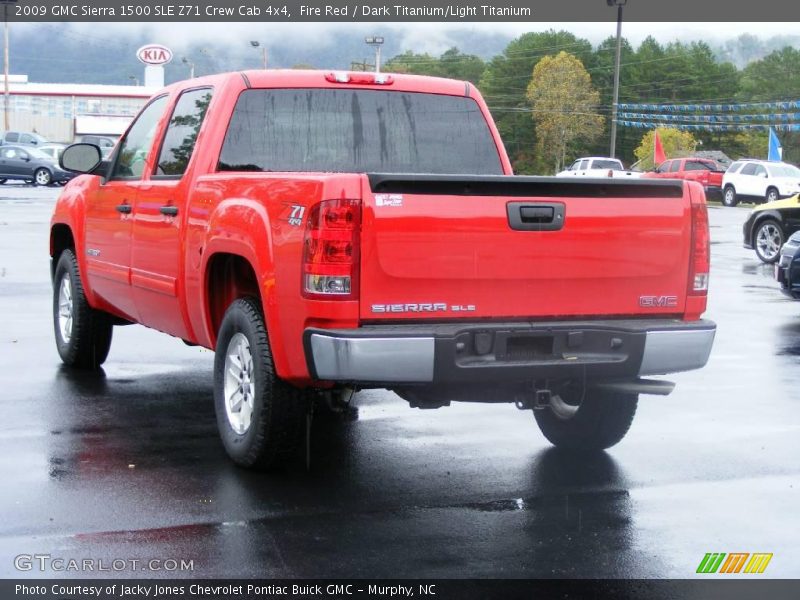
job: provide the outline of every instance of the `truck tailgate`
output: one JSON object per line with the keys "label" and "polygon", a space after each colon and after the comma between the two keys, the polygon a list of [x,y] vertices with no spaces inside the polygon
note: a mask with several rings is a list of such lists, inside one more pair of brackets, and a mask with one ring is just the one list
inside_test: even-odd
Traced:
{"label": "truck tailgate", "polygon": [[364,320],[523,318],[555,318],[606,315],[646,316],[683,313],[688,287],[692,226],[689,193],[683,182],[664,180],[611,181],[604,179],[573,181],[552,178],[376,175],[366,177],[363,198],[360,281],[360,317]]}

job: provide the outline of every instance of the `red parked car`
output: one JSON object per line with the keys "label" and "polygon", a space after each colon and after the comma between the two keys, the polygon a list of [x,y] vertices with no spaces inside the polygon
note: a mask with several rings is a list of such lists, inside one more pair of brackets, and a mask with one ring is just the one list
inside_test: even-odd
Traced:
{"label": "red parked car", "polygon": [[641,178],[679,179],[692,181],[696,181],[702,185],[708,197],[722,198],[722,179],[727,167],[710,159],[696,158],[676,158],[665,161],[652,172],[644,173]]}
{"label": "red parked car", "polygon": [[439,408],[453,401],[510,402],[532,411],[545,437],[560,446],[598,450],[619,442],[630,427],[640,394],[669,394],[674,384],[643,377],[700,368],[708,361],[716,326],[704,319],[709,268],[709,222],[702,188],[693,182],[515,177],[485,102],[469,82],[407,75],[264,70],[211,76],[175,84],[154,95],[104,162],[99,147],[80,143],[64,150],[62,165],[84,174],[68,184],[55,206],[50,239],[54,288],[53,309],[56,346],[65,364],[94,369],[107,358],[114,325],[139,323],[215,351],[214,395],[219,431],[228,454],[241,466],[271,467],[288,459],[303,438],[308,408],[322,399],[336,405],[361,388],[389,388],[418,408]]}

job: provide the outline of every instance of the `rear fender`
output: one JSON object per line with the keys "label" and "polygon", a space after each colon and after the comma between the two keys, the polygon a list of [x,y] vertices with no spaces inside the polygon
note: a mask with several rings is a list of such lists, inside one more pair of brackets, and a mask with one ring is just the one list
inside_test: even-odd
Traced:
{"label": "rear fender", "polygon": [[203,285],[202,304],[205,317],[204,340],[200,340],[200,344],[213,348],[216,343],[216,333],[212,323],[208,291],[209,262],[215,254],[224,253],[240,256],[250,264],[256,276],[270,344],[274,351],[273,357],[279,375],[286,371],[284,355],[277,350],[284,347],[279,320],[280,316],[278,304],[275,300],[275,276],[273,250],[269,213],[263,203],[250,199],[239,199],[222,200],[209,219],[201,266]]}

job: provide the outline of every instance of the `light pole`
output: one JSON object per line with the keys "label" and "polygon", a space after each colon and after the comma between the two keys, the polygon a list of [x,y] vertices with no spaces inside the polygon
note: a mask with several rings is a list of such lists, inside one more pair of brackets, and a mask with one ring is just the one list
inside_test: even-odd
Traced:
{"label": "light pole", "polygon": [[375,51],[375,72],[380,74],[381,47],[384,42],[384,37],[380,36],[366,36],[365,39],[365,43],[370,46],[374,47]]}
{"label": "light pole", "polygon": [[[262,48],[263,52],[263,69],[267,70],[267,48],[264,44]],[[250,45],[254,48],[258,48],[263,45],[258,41],[250,41]]]}
{"label": "light pole", "polygon": [[128,78],[128,79],[132,81],[134,86],[139,86],[139,79],[133,75],[129,75]]}
{"label": "light pole", "polygon": [[10,129],[9,113],[10,103],[9,76],[9,35],[8,12],[8,5],[17,3],[17,0],[1,0],[4,10],[4,123],[6,132]]}
{"label": "light pole", "polygon": [[182,63],[188,66],[189,66],[190,72],[189,79],[193,79],[194,78],[195,70],[195,64],[186,57],[182,57]]}
{"label": "light pole", "polygon": [[617,6],[617,27],[616,50],[613,95],[612,108],[612,116],[610,142],[610,157],[615,158],[615,153],[616,140],[619,88],[620,67],[621,49],[621,33],[623,12],[623,8],[626,4],[628,0],[606,0],[609,7]]}

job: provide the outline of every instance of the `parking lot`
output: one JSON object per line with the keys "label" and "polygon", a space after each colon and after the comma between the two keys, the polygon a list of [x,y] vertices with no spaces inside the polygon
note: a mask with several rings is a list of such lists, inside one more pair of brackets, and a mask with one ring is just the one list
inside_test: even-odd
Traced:
{"label": "parking lot", "polygon": [[16,571],[14,558],[24,553],[97,560],[184,560],[192,565],[184,571],[123,569],[89,576],[296,577],[550,577],[691,578],[706,552],[763,552],[775,554],[763,577],[800,578],[800,462],[800,305],[780,295],[770,269],[741,246],[741,225],[749,209],[710,207],[713,261],[708,317],[719,323],[716,344],[706,369],[673,376],[678,388],[668,397],[642,396],[631,432],[618,446],[591,458],[557,452],[542,438],[531,415],[508,405],[456,405],[436,411],[416,411],[390,392],[370,391],[357,394],[358,420],[314,422],[310,466],[278,474],[256,474],[233,467],[218,441],[212,403],[212,353],[141,327],[116,328],[110,356],[101,374],[74,373],[61,367],[53,342],[47,224],[58,189],[0,185],[0,481],[0,575],[33,577],[80,576],[46,570]]}

